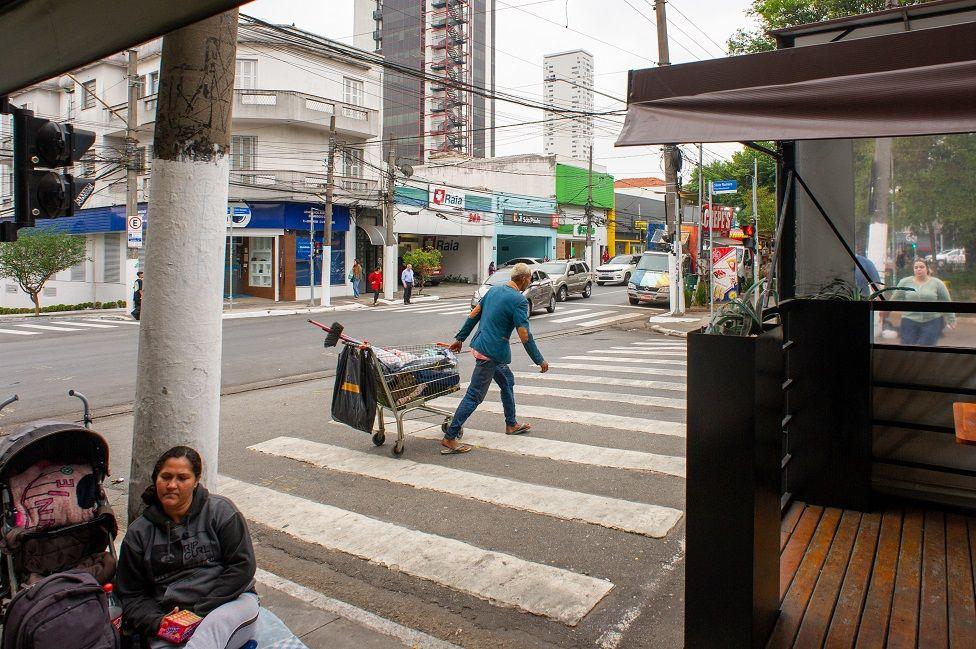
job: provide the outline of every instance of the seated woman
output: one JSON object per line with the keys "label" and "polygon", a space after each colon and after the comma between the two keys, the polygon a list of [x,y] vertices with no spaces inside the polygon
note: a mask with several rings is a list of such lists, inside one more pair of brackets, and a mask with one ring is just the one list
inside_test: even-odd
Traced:
{"label": "seated woman", "polygon": [[124,628],[142,635],[152,649],[175,647],[157,635],[164,616],[179,610],[188,610],[204,618],[185,645],[186,649],[238,649],[253,638],[259,603],[254,590],[255,556],[245,519],[230,500],[210,493],[200,483],[202,462],[198,452],[186,446],[177,446],[164,453],[157,462],[152,473],[153,483],[142,496],[147,505],[142,515],[131,523],[123,540],[116,577],[116,591],[122,602]]}

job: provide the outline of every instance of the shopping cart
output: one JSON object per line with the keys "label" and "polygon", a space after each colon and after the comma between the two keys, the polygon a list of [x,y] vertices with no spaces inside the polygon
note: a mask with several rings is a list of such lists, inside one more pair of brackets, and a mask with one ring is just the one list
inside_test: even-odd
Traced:
{"label": "shopping cart", "polygon": [[375,389],[377,412],[377,430],[371,434],[374,445],[383,446],[386,436],[384,409],[390,410],[397,424],[397,439],[392,448],[393,456],[401,456],[404,449],[404,434],[403,421],[406,414],[412,411],[423,411],[444,417],[441,427],[446,434],[454,413],[429,404],[433,399],[458,391],[460,383],[457,366],[457,358],[444,343],[390,347],[384,347],[353,339],[343,334],[343,327],[338,322],[328,326],[309,319],[311,324],[327,332],[325,347],[333,347],[340,343],[350,347],[369,350],[367,356],[370,373]]}

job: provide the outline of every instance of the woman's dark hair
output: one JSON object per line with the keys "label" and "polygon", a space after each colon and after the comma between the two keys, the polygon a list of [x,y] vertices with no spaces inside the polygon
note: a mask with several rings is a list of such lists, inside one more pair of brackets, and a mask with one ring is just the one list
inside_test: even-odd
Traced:
{"label": "woman's dark hair", "polygon": [[159,474],[167,460],[185,458],[190,464],[195,477],[199,480],[202,474],[202,460],[198,452],[191,447],[180,445],[172,448],[163,453],[156,462],[151,477],[151,483],[144,492],[141,499],[147,504],[151,504],[157,501],[156,486],[155,484]]}

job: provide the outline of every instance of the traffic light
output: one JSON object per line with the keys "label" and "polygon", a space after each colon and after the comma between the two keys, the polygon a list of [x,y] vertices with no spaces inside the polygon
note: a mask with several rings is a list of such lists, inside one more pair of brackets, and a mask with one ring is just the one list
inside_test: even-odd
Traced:
{"label": "traffic light", "polygon": [[95,133],[85,130],[75,129],[73,125],[54,122],[46,119],[34,117],[32,111],[13,108],[14,138],[14,177],[15,227],[0,230],[0,240],[12,240],[16,238],[16,229],[34,226],[36,218],[53,218],[73,215],[94,191],[95,179],[78,178],[60,172],[61,168],[70,166],[79,161],[95,142]]}
{"label": "traffic light", "polygon": [[753,225],[747,225],[742,226],[744,237],[742,240],[742,246],[746,249],[755,251],[757,243],[755,236],[755,229]]}

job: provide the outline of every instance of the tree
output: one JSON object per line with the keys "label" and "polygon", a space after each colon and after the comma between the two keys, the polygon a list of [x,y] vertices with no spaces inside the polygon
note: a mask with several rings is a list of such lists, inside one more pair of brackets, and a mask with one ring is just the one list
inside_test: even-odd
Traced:
{"label": "tree", "polygon": [[903,0],[892,2],[892,0],[754,0],[746,13],[754,19],[755,25],[750,28],[739,28],[728,41],[728,49],[731,54],[746,54],[773,50],[776,46],[774,39],[767,34],[768,31],[815,22],[882,10],[893,5],[905,6],[918,4],[928,0]]}
{"label": "tree", "polygon": [[46,282],[57,273],[86,260],[86,238],[42,228],[31,228],[20,230],[17,242],[0,243],[0,275],[14,279],[23,291],[29,295],[34,305],[35,316],[40,314],[39,296]]}
{"label": "tree", "polygon": [[[756,150],[747,148],[734,153],[730,160],[719,160],[706,165],[703,172],[706,183],[710,181],[734,179],[738,181],[738,191],[734,194],[712,197],[715,203],[739,208],[738,217],[740,225],[752,222],[752,179],[754,168],[753,160],[758,160],[758,222],[760,232],[769,235],[775,230],[776,207],[775,185],[776,179],[776,164],[773,158]],[[683,186],[683,192],[694,197],[691,203],[697,203],[699,176],[697,166],[692,169],[690,180]],[[774,144],[762,141],[761,145],[774,149]],[[707,201],[707,183],[703,200]]]}
{"label": "tree", "polygon": [[430,247],[416,249],[406,252],[403,256],[404,264],[412,264],[415,276],[415,283],[418,288],[418,292],[422,290],[427,280],[436,269],[440,268],[442,261],[442,252]]}

